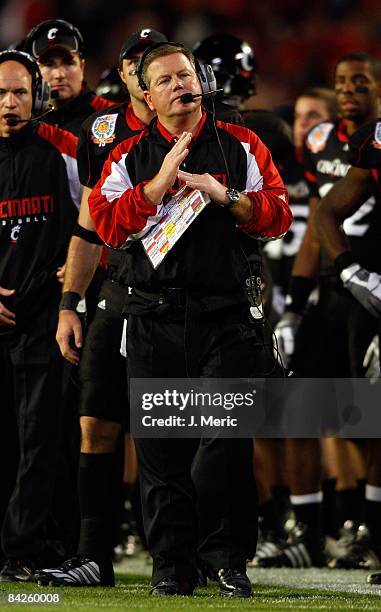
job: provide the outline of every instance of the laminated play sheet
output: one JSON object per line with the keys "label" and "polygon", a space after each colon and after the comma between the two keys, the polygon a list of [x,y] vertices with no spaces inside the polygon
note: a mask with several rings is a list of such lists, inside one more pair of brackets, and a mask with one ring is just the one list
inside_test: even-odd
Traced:
{"label": "laminated play sheet", "polygon": [[163,216],[157,224],[151,228],[147,235],[142,239],[142,243],[148,257],[154,269],[158,267],[168,253],[205,207],[210,200],[209,196],[201,191],[184,186],[165,204]]}

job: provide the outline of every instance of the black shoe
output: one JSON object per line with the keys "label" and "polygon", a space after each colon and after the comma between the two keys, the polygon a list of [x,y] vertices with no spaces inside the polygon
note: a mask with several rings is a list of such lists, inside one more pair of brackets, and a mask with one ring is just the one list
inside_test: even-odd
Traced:
{"label": "black shoe", "polygon": [[227,569],[219,569],[218,575],[220,595],[226,597],[238,597],[247,598],[252,596],[251,582],[245,572],[241,572],[237,570]]}
{"label": "black shoe", "polygon": [[362,524],[358,529],[355,540],[348,548],[346,553],[330,562],[329,567],[336,569],[367,569],[369,570],[381,568],[381,546],[374,543],[374,539],[366,525]]}
{"label": "black shoe", "polygon": [[75,556],[65,562],[59,567],[55,568],[43,569],[35,573],[35,579],[40,586],[52,586],[56,587],[63,586],[83,587],[106,586],[115,586],[114,572],[111,561],[102,563],[83,556]]}
{"label": "black shoe", "polygon": [[376,573],[369,574],[366,579],[366,582],[369,584],[377,585],[381,585],[381,572],[374,572]]}
{"label": "black shoe", "polygon": [[181,581],[176,578],[172,576],[167,576],[169,577],[165,577],[154,586],[151,590],[151,596],[187,596],[192,595],[194,590],[193,586],[189,583]]}
{"label": "black shoe", "polygon": [[33,565],[30,561],[17,559],[8,559],[4,561],[2,568],[0,572],[0,582],[32,582],[34,579],[34,575],[35,569]]}
{"label": "black shoe", "polygon": [[258,562],[257,567],[268,568],[278,568],[282,567],[297,568],[324,567],[328,564],[324,551],[323,540],[309,533],[308,527],[298,522],[290,533],[286,543],[281,551],[271,556],[261,558]]}

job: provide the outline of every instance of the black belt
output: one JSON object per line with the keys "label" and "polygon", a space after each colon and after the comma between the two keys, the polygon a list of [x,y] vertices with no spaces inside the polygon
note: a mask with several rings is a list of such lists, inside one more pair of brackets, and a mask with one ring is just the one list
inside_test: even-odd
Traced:
{"label": "black belt", "polygon": [[185,309],[187,302],[187,294],[184,288],[164,288],[159,292],[148,292],[140,290],[141,289],[132,288],[132,292],[138,296],[161,305],[164,304],[170,304],[170,305],[180,309]]}

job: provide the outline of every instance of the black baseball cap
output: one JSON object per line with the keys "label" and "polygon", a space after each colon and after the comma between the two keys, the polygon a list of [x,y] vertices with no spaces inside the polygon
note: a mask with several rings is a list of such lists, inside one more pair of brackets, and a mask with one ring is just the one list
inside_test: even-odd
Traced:
{"label": "black baseball cap", "polygon": [[119,67],[124,59],[131,55],[132,51],[137,52],[141,51],[155,43],[167,42],[168,40],[166,36],[159,32],[149,28],[145,28],[138,32],[136,32],[129,37],[124,44],[121,49],[119,57]]}
{"label": "black baseball cap", "polygon": [[28,35],[25,42],[25,49],[38,60],[48,51],[52,49],[63,49],[69,53],[78,52],[81,56],[83,53],[84,43],[82,35],[77,28],[68,22],[58,19],[45,21],[37,25]]}

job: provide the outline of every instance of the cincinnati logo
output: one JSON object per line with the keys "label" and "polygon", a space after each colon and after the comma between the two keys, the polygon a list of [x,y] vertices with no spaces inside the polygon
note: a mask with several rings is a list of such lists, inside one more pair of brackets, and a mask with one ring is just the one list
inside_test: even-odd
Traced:
{"label": "cincinnati logo", "polygon": [[21,228],[21,225],[17,225],[13,227],[10,234],[10,238],[12,243],[16,243],[19,237],[20,232]]}
{"label": "cincinnati logo", "polygon": [[300,180],[299,182],[292,184],[287,183],[286,187],[290,197],[293,198],[308,198],[309,194],[309,191],[307,183],[303,180]]}
{"label": "cincinnati logo", "polygon": [[318,161],[316,168],[321,174],[325,174],[333,176],[337,176],[342,177],[346,175],[350,166],[349,164],[343,163],[340,159],[328,160],[322,159]]}
{"label": "cincinnati logo", "polygon": [[0,220],[4,226],[9,222],[13,225],[15,218],[20,225],[24,221],[29,222],[33,216],[35,220],[46,220],[45,216],[54,212],[54,200],[51,194],[45,195],[11,199],[0,201]]}
{"label": "cincinnati logo", "polygon": [[146,38],[148,37],[150,32],[151,32],[151,29],[143,29],[140,33],[140,37],[142,38]]}
{"label": "cincinnati logo", "polygon": [[50,41],[55,39],[56,37],[57,31],[58,33],[58,28],[52,28],[48,31],[47,38]]}

